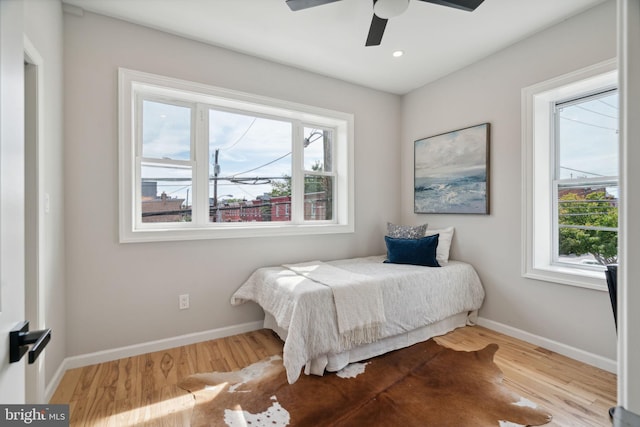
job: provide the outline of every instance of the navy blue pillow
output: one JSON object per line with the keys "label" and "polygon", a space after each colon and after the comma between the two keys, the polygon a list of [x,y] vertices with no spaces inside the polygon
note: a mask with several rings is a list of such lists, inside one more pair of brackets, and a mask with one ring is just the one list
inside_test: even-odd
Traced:
{"label": "navy blue pillow", "polygon": [[436,251],[438,243],[439,234],[433,235],[418,239],[410,239],[392,238],[385,235],[385,241],[387,248],[387,258],[386,263],[407,264],[435,267],[441,267],[436,259]]}

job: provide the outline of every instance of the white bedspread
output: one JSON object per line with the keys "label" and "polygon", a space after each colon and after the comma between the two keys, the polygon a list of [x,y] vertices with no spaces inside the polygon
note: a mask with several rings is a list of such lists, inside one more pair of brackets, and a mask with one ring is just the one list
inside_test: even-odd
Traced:
{"label": "white bedspread", "polygon": [[356,346],[373,342],[381,338],[382,326],[385,322],[383,298],[379,280],[375,277],[356,273],[318,261],[313,261],[297,264],[284,264],[283,266],[299,275],[331,288],[335,302],[338,330],[343,346]]}
{"label": "white bedspread", "polygon": [[[355,273],[378,278],[384,302],[384,315],[386,320],[382,328],[381,337],[394,336],[441,320],[454,314],[479,309],[484,298],[484,291],[477,274],[471,265],[453,260],[447,266],[438,268],[383,263],[384,256],[378,256],[327,262],[327,264]],[[306,363],[321,355],[339,353],[352,347],[341,341],[337,323],[337,315],[332,292],[330,288],[298,274],[284,267],[269,267],[257,269],[232,296],[231,303],[236,305],[253,300],[274,317],[279,327],[287,330],[287,338],[284,345],[283,361],[290,384],[295,382]]]}

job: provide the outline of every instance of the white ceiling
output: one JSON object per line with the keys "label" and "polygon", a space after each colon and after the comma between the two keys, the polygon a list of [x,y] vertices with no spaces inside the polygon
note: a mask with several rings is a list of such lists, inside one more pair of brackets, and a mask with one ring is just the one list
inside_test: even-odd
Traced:
{"label": "white ceiling", "polygon": [[[62,0],[67,4],[80,7],[85,10],[121,19],[230,49],[391,93],[404,94],[474,62],[541,30],[607,0],[486,0],[472,13],[414,0],[410,0],[409,9],[402,15],[389,20],[381,45],[376,47],[364,47],[372,15],[372,0],[344,0],[292,13],[284,0]],[[391,54],[396,50],[404,50],[404,56],[395,59]]]}

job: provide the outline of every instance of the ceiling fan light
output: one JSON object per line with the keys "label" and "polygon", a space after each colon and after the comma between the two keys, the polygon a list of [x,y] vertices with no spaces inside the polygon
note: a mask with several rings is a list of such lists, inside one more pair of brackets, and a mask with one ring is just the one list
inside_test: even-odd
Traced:
{"label": "ceiling fan light", "polygon": [[389,19],[398,16],[404,12],[405,12],[409,4],[409,0],[377,0],[374,5],[374,13],[380,18],[385,19]]}

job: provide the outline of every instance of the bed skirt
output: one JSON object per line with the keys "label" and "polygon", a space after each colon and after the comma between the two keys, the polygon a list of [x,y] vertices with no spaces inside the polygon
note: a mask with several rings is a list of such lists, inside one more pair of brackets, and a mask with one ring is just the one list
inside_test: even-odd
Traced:
{"label": "bed skirt", "polygon": [[[443,335],[457,328],[469,325],[475,325],[477,318],[477,310],[455,314],[442,320],[413,330],[405,333],[385,338],[375,342],[353,348],[342,353],[322,355],[313,360],[307,362],[304,369],[304,374],[323,375],[325,371],[336,372],[342,369],[351,363],[362,361],[427,340],[433,337]],[[287,331],[279,327],[271,314],[265,312],[264,328],[271,329],[285,342],[287,335]]]}

